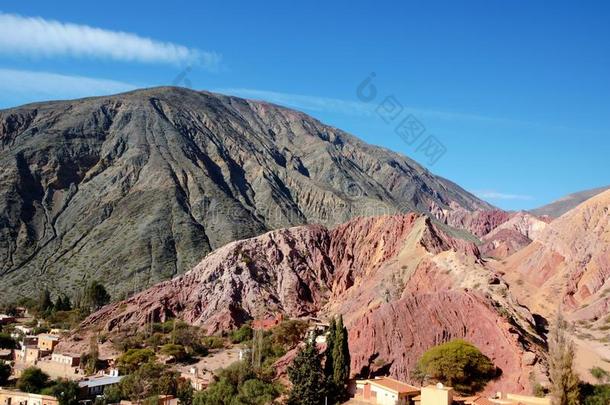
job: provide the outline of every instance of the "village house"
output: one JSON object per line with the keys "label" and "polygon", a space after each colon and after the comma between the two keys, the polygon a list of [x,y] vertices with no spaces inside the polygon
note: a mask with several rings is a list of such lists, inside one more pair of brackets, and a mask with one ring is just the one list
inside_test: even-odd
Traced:
{"label": "village house", "polygon": [[34,327],[29,327],[25,325],[17,325],[14,327],[14,331],[11,337],[18,338],[21,336],[25,336],[30,335],[33,331]]}
{"label": "village house", "polygon": [[4,314],[0,314],[0,326],[16,323],[16,318],[13,316],[8,315]]}
{"label": "village house", "polygon": [[109,374],[87,378],[78,382],[81,392],[81,397],[86,398],[95,398],[96,396],[103,395],[105,389],[110,386],[118,384],[122,379],[124,377],[119,375],[118,370],[111,370]]}
{"label": "village house", "polygon": [[210,383],[210,379],[201,375],[196,367],[191,367],[188,372],[181,372],[181,377],[189,381],[190,381],[191,385],[193,389],[199,391],[207,388]]}
{"label": "village house", "polygon": [[420,395],[414,398],[414,405],[551,405],[551,398],[540,398],[532,396],[512,394],[506,394],[498,393],[493,397],[489,398],[482,395],[475,395],[466,397],[458,396],[451,387],[446,387],[440,384],[422,387]]}
{"label": "village house", "polygon": [[48,334],[42,334],[38,335],[38,341],[37,345],[39,349],[50,352],[52,352],[59,342],[59,336]]}
{"label": "village house", "polygon": [[419,388],[388,377],[382,377],[368,380],[357,380],[352,388],[355,399],[365,403],[384,405],[551,405],[551,399],[517,394],[499,393],[492,397],[488,397],[481,395],[476,395],[464,397],[457,395],[451,387],[446,387],[441,384],[427,386]]}
{"label": "village house", "polygon": [[24,363],[32,365],[36,364],[38,360],[51,354],[51,351],[41,349],[36,346],[23,346],[21,349],[15,352],[15,359]]}
{"label": "village house", "polygon": [[387,405],[413,405],[413,398],[420,394],[420,389],[416,387],[388,377],[379,377],[379,378],[364,380],[357,380],[355,398],[361,400],[374,404]]}
{"label": "village house", "polygon": [[58,399],[52,396],[35,394],[31,393],[27,393],[16,390],[11,390],[5,389],[0,387],[0,405],[58,405],[59,403]]}
{"label": "village house", "polygon": [[13,351],[10,349],[0,349],[0,360],[6,361],[10,361],[13,360]]}
{"label": "village house", "polygon": [[66,365],[70,367],[75,367],[79,366],[80,362],[80,357],[81,356],[77,355],[58,353],[54,352],[51,357],[51,361],[52,361],[59,364]]}

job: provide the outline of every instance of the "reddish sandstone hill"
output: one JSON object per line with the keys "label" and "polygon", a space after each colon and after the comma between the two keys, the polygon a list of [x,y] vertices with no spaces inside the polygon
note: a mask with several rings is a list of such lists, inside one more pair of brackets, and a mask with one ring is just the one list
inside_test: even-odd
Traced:
{"label": "reddish sandstone hill", "polygon": [[534,321],[530,313],[513,300],[506,284],[486,267],[475,244],[460,237],[460,232],[435,222],[425,215],[412,213],[405,215],[359,218],[330,230],[321,226],[305,226],[273,231],[258,237],[231,243],[211,253],[192,270],[174,279],[157,285],[124,301],[110,305],[89,317],[82,325],[84,329],[103,329],[111,333],[131,325],[144,325],[149,319],[162,320],[174,316],[204,327],[211,333],[231,328],[252,318],[278,313],[291,317],[343,315],[350,330],[350,346],[353,372],[362,375],[386,372],[395,377],[408,380],[416,361],[428,347],[455,338],[466,338],[482,349],[504,373],[489,389],[529,390],[529,374],[538,370],[539,339],[536,335]]}
{"label": "reddish sandstone hill", "polygon": [[512,214],[511,218],[498,226],[490,232],[481,237],[482,243],[479,247],[483,255],[496,258],[505,258],[529,245],[535,239],[539,236],[549,221],[543,220],[525,212],[518,212]]}
{"label": "reddish sandstone hill", "polygon": [[[508,279],[512,281],[521,301],[539,314],[550,315],[561,302],[565,310],[574,311],[586,305],[592,317],[603,313],[608,304],[610,280],[610,191],[606,191],[588,200],[549,224],[538,236],[532,244],[508,258],[501,267]],[[598,314],[595,313],[595,308],[599,308]]]}

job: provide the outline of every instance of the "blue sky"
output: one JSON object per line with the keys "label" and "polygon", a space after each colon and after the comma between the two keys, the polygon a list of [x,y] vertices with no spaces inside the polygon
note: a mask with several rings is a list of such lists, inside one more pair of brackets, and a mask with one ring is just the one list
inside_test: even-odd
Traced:
{"label": "blue sky", "polygon": [[[463,2],[361,2],[355,1],[315,2],[165,2],[161,5],[108,0],[101,4],[77,1],[48,2],[4,0],[0,5],[0,108],[41,100],[114,93],[132,88],[169,84],[182,77],[181,85],[263,99],[295,107],[371,142],[404,153],[494,204],[507,209],[524,209],[542,205],[567,193],[610,184],[610,23],[610,4],[606,2],[479,1]],[[432,134],[447,150],[433,166],[416,144],[408,145],[394,132],[397,122],[410,113],[425,127],[424,138]],[[403,108],[400,116],[388,124],[375,110],[388,97]],[[357,97],[357,87],[373,71],[377,97],[366,103]]]}

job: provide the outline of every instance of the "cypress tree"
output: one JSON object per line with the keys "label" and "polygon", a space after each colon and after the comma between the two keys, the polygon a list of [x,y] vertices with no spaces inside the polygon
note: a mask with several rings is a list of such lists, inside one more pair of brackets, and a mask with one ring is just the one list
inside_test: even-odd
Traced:
{"label": "cypress tree", "polygon": [[573,368],[574,359],[575,355],[573,343],[567,334],[568,325],[559,309],[549,339],[549,355],[548,359],[549,367],[549,375],[551,383],[551,394],[554,405],[580,405],[579,392],[579,379]]}
{"label": "cypress tree", "polygon": [[288,375],[292,385],[292,389],[286,404],[290,405],[318,405],[324,403],[325,389],[325,378],[320,359],[315,344],[315,340],[307,342],[305,348],[301,349],[288,369]]}
{"label": "cypress tree", "polygon": [[45,288],[42,292],[40,297],[39,304],[39,310],[42,312],[46,312],[49,310],[53,309],[53,304],[49,290]]}
{"label": "cypress tree", "polygon": [[334,337],[332,354],[333,362],[333,372],[332,379],[338,395],[338,399],[343,399],[347,393],[346,384],[349,378],[350,370],[350,358],[348,342],[348,332],[346,327],[344,326],[342,316],[339,316],[336,326],[335,339]]}
{"label": "cypress tree", "polygon": [[325,359],[325,365],[324,370],[326,377],[332,380],[333,370],[334,370],[333,361],[333,349],[335,341],[336,333],[336,322],[334,316],[329,323],[329,328],[327,334],[326,342]]}

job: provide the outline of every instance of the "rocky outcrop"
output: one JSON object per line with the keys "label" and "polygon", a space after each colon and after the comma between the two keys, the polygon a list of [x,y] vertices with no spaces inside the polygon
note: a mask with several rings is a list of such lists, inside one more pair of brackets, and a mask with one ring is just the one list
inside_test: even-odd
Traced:
{"label": "rocky outcrop", "polygon": [[513,300],[505,283],[486,267],[475,244],[451,235],[454,231],[422,214],[411,214],[355,219],[332,229],[312,225],[273,231],[255,238],[231,243],[211,253],[192,270],[123,301],[108,306],[89,317],[82,325],[83,330],[103,330],[108,333],[174,317],[205,327],[208,333],[225,331],[253,318],[259,318],[278,313],[290,317],[342,315],[348,328],[353,372],[363,377],[383,372],[402,379],[410,379],[410,371],[421,354],[433,345],[459,337],[473,341],[503,370],[502,377],[489,387],[523,391],[529,389],[527,377],[531,367],[531,358],[539,352],[542,339],[534,334],[535,322],[531,314]]}
{"label": "rocky outcrop", "polygon": [[592,305],[603,298],[604,290],[609,287],[610,279],[610,191],[606,191],[588,200],[549,224],[536,238],[532,244],[508,258],[501,269],[514,284],[521,284],[523,288],[516,288],[520,300],[537,312],[547,316],[556,311],[558,304],[562,303],[565,310],[574,310],[584,305]]}
{"label": "rocky outcrop", "polygon": [[502,379],[492,382],[487,388],[491,392],[508,390],[512,392],[522,392],[530,389],[529,374],[532,370],[531,364],[527,365],[526,357],[537,356],[519,343],[520,334],[508,320],[499,316],[496,308],[484,297],[474,292],[442,290],[438,292],[432,292],[409,296],[383,305],[367,314],[352,324],[349,342],[353,371],[364,375],[389,373],[401,380],[410,381],[417,362],[423,353],[431,347],[455,338],[466,339],[474,344],[502,370]]}
{"label": "rocky outcrop", "polygon": [[480,249],[483,255],[496,258],[505,258],[522,249],[542,234],[549,221],[537,218],[530,214],[523,212],[519,212],[512,215],[510,219],[498,226],[490,232],[486,234],[481,238],[482,242]]}
{"label": "rocky outcrop", "polygon": [[114,297],[142,289],[191,269],[208,253],[234,240],[252,237],[273,229],[309,223],[334,226],[356,216],[369,216],[411,211],[452,210],[490,210],[490,206],[449,181],[436,176],[403,155],[369,145],[348,134],[299,112],[266,103],[177,88],[155,88],[106,97],[33,104],[0,112],[0,301],[34,294],[33,286],[47,286],[52,292],[73,293],[93,278],[105,282]]}

